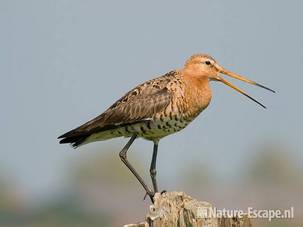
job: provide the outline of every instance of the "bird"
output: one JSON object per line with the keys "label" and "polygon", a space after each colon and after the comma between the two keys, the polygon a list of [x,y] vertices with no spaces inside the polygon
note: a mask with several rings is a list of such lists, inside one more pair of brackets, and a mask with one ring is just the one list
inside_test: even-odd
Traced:
{"label": "bird", "polygon": [[[157,158],[159,141],[166,136],[176,133],[188,126],[201,112],[207,108],[211,101],[212,97],[212,91],[210,85],[211,81],[221,82],[235,90],[250,99],[264,108],[267,107],[224,78],[222,74],[262,88],[275,93],[275,91],[267,87],[238,74],[231,72],[224,68],[212,57],[206,54],[193,54],[185,63],[183,68],[171,71],[159,77],[147,81],[135,87],[118,100],[100,115],[78,127],[58,137],[60,144],[70,143],[74,148],[93,142],[106,140],[119,137],[125,137],[130,139],[119,153],[120,159],[138,180],[153,203],[153,197],[158,191],[156,163]],[[152,158],[149,170],[153,189],[150,189],[143,179],[132,165],[127,158],[127,153],[130,147],[137,138],[142,138],[153,142],[153,151]]]}

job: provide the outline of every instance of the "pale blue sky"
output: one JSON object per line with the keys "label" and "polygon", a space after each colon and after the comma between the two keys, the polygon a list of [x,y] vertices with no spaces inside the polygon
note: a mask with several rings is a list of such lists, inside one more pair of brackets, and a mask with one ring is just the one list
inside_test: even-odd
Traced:
{"label": "pale blue sky", "polygon": [[[302,1],[247,1],[240,0],[234,1],[139,1],[47,1],[35,0],[24,1],[2,0],[0,4],[0,70],[1,132],[0,166],[30,195],[35,196],[54,192],[64,185],[65,169],[74,159],[84,157],[93,153],[85,150],[102,149],[112,145],[118,148],[122,147],[126,140],[120,139],[97,143],[81,148],[75,153],[69,146],[59,145],[56,137],[97,115],[127,91],[139,83],[175,68],[181,67],[187,57],[194,53],[208,53],[215,57],[219,63],[229,69],[277,90],[275,95],[264,90],[241,83],[236,83],[266,105],[268,109],[264,110],[249,100],[222,84],[212,83],[214,96],[211,104],[205,112],[184,131],[161,141],[159,155],[159,178],[166,181],[169,176],[177,178],[173,170],[186,168],[186,161],[199,160],[201,165],[216,166],[213,171],[226,177],[252,155],[257,144],[269,141],[282,143],[291,147],[293,153],[298,160],[303,161],[302,148],[303,144],[302,127],[302,62],[303,58]],[[151,154],[152,144],[140,139],[133,147],[135,155],[142,156],[147,162]],[[174,165],[166,165],[170,160],[173,155]]]}

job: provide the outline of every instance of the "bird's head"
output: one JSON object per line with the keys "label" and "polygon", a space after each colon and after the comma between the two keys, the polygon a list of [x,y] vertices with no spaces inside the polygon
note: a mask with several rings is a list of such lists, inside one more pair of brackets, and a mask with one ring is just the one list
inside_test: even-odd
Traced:
{"label": "bird's head", "polygon": [[258,83],[232,72],[227,70],[218,64],[215,60],[215,59],[208,55],[204,54],[198,54],[190,57],[186,62],[184,67],[184,71],[189,75],[202,78],[208,78],[208,80],[213,81],[217,81],[222,82],[235,90],[249,98],[263,107],[266,108],[265,106],[250,96],[245,92],[228,81],[221,76],[223,74],[250,84],[263,88],[272,92],[275,93],[275,91]]}

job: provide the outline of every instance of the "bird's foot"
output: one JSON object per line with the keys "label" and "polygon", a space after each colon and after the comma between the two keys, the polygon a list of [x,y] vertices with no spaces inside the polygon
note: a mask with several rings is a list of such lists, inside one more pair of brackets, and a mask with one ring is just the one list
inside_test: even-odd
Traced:
{"label": "bird's foot", "polygon": [[[153,204],[154,202],[154,196],[156,192],[150,191],[146,191],[146,192],[144,196],[143,200],[145,200],[147,196],[149,196]],[[167,192],[166,190],[162,190],[160,194],[162,195]]]}
{"label": "bird's foot", "polygon": [[151,191],[146,191],[145,195],[143,199],[144,201],[148,195],[149,196],[151,200],[152,203],[154,203],[154,198],[155,192]]}

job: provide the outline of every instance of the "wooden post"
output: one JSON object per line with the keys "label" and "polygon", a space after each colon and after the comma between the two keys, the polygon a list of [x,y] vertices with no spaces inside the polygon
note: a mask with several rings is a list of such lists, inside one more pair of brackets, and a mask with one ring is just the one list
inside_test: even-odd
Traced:
{"label": "wooden post", "polygon": [[187,226],[194,227],[250,227],[252,226],[249,218],[245,214],[242,218],[236,217],[229,218],[225,217],[216,218],[212,217],[205,217],[205,212],[210,212],[211,206],[208,202],[204,202],[198,201],[187,195],[183,192],[169,192],[161,194],[157,193],[155,196],[155,203],[151,205],[149,210],[146,216],[145,221],[137,224],[130,224],[123,226],[126,227],[189,227]]}

